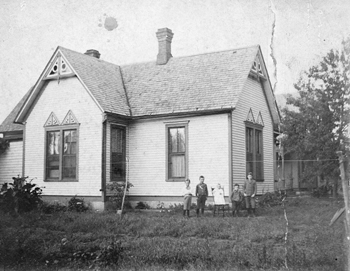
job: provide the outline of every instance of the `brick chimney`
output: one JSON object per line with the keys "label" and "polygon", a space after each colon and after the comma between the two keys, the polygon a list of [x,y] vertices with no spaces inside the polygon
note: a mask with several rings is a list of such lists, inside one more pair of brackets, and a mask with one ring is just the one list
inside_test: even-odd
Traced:
{"label": "brick chimney", "polygon": [[166,28],[158,29],[156,35],[158,39],[158,43],[159,49],[157,57],[157,65],[165,65],[172,56],[171,53],[171,44],[173,36],[174,35],[170,29]]}
{"label": "brick chimney", "polygon": [[85,54],[99,59],[100,58],[100,54],[98,50],[92,49],[90,49],[86,51]]}

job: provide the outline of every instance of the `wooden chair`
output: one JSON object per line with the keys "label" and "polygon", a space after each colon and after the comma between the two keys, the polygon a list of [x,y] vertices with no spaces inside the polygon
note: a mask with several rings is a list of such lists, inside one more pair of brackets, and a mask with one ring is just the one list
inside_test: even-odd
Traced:
{"label": "wooden chair", "polygon": [[225,211],[229,212],[229,205],[230,204],[226,203],[224,196],[224,188],[222,187],[218,184],[219,185],[215,188],[212,187],[212,192],[214,201],[213,216],[215,216],[216,212],[219,214],[221,210],[223,214],[223,218],[225,215]]}

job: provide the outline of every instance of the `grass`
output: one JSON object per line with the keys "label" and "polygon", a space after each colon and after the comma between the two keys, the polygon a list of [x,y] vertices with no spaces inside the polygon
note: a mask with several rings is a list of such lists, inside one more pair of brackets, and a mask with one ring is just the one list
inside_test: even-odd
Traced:
{"label": "grass", "polygon": [[329,223],[335,212],[343,205],[341,201],[311,198],[289,198],[285,205],[287,217],[289,223],[287,241],[285,241],[286,223],[283,206],[259,209],[257,218],[212,217],[211,213],[206,213],[204,217],[196,218],[193,211],[191,218],[183,218],[180,212],[167,213],[153,212],[129,212],[121,217],[111,212],[93,213],[60,212],[50,215],[32,213],[17,217],[2,215],[0,222],[0,266],[7,270],[178,270],[287,270],[285,264],[286,258],[289,270],[343,270],[345,265],[345,248],[343,217],[330,228]]}

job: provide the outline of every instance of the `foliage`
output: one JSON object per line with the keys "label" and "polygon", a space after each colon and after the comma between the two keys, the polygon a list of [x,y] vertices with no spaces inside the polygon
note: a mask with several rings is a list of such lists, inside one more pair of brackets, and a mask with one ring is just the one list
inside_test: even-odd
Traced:
{"label": "foliage", "polygon": [[330,193],[333,189],[333,186],[329,184],[324,184],[326,185],[323,185],[317,188],[313,189],[312,194],[314,197],[318,197],[325,196],[329,195],[329,191]]}
{"label": "foliage", "polygon": [[[109,201],[113,204],[113,208],[118,209],[120,209],[122,204],[122,201],[125,189],[125,182],[112,182],[107,184],[107,190],[112,194],[109,198]],[[128,198],[128,195],[126,194],[124,203],[124,207],[127,208],[132,208]],[[128,181],[126,191],[129,192],[129,189],[134,185]]]}
{"label": "foliage", "polygon": [[70,211],[81,212],[85,212],[89,210],[89,208],[85,203],[83,198],[78,198],[75,196],[71,198],[68,203],[68,210]]}
{"label": "foliage", "polygon": [[0,138],[0,154],[4,152],[5,152],[5,151],[9,146],[10,145],[8,140],[6,140],[2,138]]}
{"label": "foliage", "polygon": [[182,219],[182,215],[153,212],[129,212],[122,218],[110,212],[94,213],[90,212],[80,213],[63,212],[45,216],[36,212],[17,217],[2,215],[0,221],[0,253],[4,267],[10,270],[165,270],[283,270],[286,250],[289,270],[342,270],[346,257],[345,243],[338,242],[344,238],[344,223],[336,223],[329,228],[329,220],[344,203],[323,198],[289,198],[285,205],[289,223],[288,244],[284,241],[286,225],[282,206],[278,206],[262,209],[259,218],[241,218],[204,216],[199,218]]}
{"label": "foliage", "polygon": [[42,189],[36,186],[36,184],[31,183],[33,180],[27,181],[28,177],[21,177],[13,177],[13,183],[3,183],[0,194],[0,209],[5,212],[12,213],[14,212],[17,213],[29,212],[37,208],[42,202],[41,197]]}
{"label": "foliage", "polygon": [[146,203],[142,202],[138,202],[136,206],[135,205],[135,209],[150,209],[150,206]]}
{"label": "foliage", "polygon": [[260,196],[258,200],[258,206],[263,208],[266,207],[270,207],[282,205],[284,201],[285,201],[287,196],[285,191],[279,190],[281,191],[269,192],[268,192]]}
{"label": "foliage", "polygon": [[60,202],[49,203],[44,201],[40,206],[40,211],[45,214],[51,214],[60,212],[64,212],[68,210],[67,206],[64,205],[59,203]]}
{"label": "foliage", "polygon": [[312,180],[316,176],[321,176],[322,179],[329,179],[337,181],[339,175],[336,151],[346,149],[347,132],[346,131],[349,126],[350,106],[349,108],[350,96],[350,37],[342,43],[342,51],[330,50],[318,65],[311,67],[308,71],[303,73],[298,81],[294,86],[298,92],[298,96],[294,97],[290,95],[287,98],[287,106],[282,111],[283,114],[282,129],[288,137],[283,143],[285,149],[285,153],[294,153],[298,159],[314,161],[305,164],[303,172],[302,180],[306,182]]}

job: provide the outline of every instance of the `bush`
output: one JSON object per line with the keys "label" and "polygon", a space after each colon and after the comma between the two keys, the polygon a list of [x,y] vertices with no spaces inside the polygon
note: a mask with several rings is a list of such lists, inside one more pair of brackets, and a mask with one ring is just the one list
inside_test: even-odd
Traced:
{"label": "bush", "polygon": [[326,185],[323,185],[317,188],[313,189],[312,194],[313,196],[318,198],[322,196],[326,196],[330,194],[329,193],[333,190],[333,186],[328,184],[324,184]]}
{"label": "bush", "polygon": [[57,202],[51,203],[43,202],[40,207],[40,211],[45,214],[51,214],[60,212],[64,212],[68,210],[67,206],[64,205]]}
{"label": "bush", "polygon": [[69,200],[68,205],[68,210],[71,211],[81,212],[85,212],[89,210],[89,208],[85,203],[83,198],[78,198],[75,196]]}
{"label": "bush", "polygon": [[136,209],[150,209],[150,207],[147,203],[139,202],[138,202],[135,208]]}
{"label": "bush", "polygon": [[27,181],[28,177],[13,177],[14,183],[7,183],[3,184],[1,189],[0,196],[0,209],[7,213],[19,213],[28,212],[38,208],[38,206],[42,203],[41,196],[43,190],[35,185],[37,184],[31,184],[32,180]]}
{"label": "bush", "polygon": [[[125,186],[125,182],[113,182],[108,184],[107,183],[107,188],[112,194],[109,199],[113,206],[113,209],[120,209],[122,204],[123,195],[124,195]],[[130,203],[127,195],[126,194],[124,204],[124,208],[131,209],[132,207]],[[128,182],[126,190],[127,190],[127,193],[132,186],[133,188],[133,184],[129,183],[131,182]]]}
{"label": "bush", "polygon": [[285,191],[276,191],[272,193],[270,192],[268,192],[257,198],[257,202],[260,208],[261,207],[270,207],[275,206],[282,205],[286,198],[286,196],[287,196]]}

